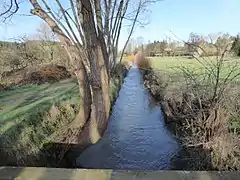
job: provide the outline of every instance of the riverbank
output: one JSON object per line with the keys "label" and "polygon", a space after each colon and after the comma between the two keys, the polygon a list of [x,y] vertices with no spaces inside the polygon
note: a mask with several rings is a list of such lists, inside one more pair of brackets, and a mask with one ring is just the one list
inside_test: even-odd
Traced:
{"label": "riverbank", "polygon": [[[202,64],[194,59],[186,59],[177,57],[172,59],[162,58],[158,58],[151,59],[152,68],[142,69],[145,81],[145,85],[153,97],[154,103],[161,104],[164,110],[166,121],[170,130],[180,142],[182,150],[174,163],[176,169],[199,170],[236,170],[240,169],[239,158],[240,151],[239,140],[239,121],[240,113],[239,108],[240,100],[239,88],[239,78],[236,78],[237,72],[233,70],[236,69],[238,60],[234,59],[233,64],[228,64],[232,61],[223,61],[219,71],[215,71],[218,66],[217,61],[211,59],[210,65],[205,62]],[[208,71],[208,68],[212,68],[214,71]],[[217,81],[215,77],[220,77]],[[232,78],[230,82],[228,76]],[[218,75],[214,74],[218,72]]]}
{"label": "riverbank", "polygon": [[[73,167],[74,163],[73,162],[76,151],[74,148],[77,145],[73,142],[65,143],[71,138],[72,134],[69,132],[65,132],[71,125],[76,116],[81,105],[79,101],[79,91],[77,81],[75,78],[65,80],[51,84],[32,85],[14,86],[3,91],[1,91],[0,100],[0,166],[35,166],[58,167]],[[114,102],[118,93],[118,81],[115,77],[111,82],[111,101]],[[73,150],[70,149],[73,145]]]}

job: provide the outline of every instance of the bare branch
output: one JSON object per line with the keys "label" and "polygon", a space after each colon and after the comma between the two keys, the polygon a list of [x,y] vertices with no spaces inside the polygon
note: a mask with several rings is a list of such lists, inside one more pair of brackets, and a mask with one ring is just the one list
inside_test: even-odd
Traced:
{"label": "bare branch", "polygon": [[94,0],[95,8],[96,17],[97,21],[97,25],[99,30],[103,31],[102,16],[102,12],[100,4],[100,0]]}
{"label": "bare branch", "polygon": [[[3,17],[4,18],[3,22],[4,22],[8,19],[12,17],[19,9],[19,5],[17,1],[18,0],[10,0],[10,4],[9,6],[4,12],[0,13],[0,17]],[[3,16],[7,15],[6,16],[6,17]]]}
{"label": "bare branch", "polygon": [[71,7],[75,20],[75,24],[77,28],[83,44],[84,47],[85,44],[85,39],[82,29],[81,25],[78,18],[76,10],[74,6],[73,0],[69,0],[71,5]]}
{"label": "bare branch", "polygon": [[[72,43],[73,43],[75,42],[73,38],[70,33],[60,20],[54,15],[51,9],[48,5],[45,0],[41,0],[45,6],[51,16],[52,16],[53,20],[61,26],[67,34]],[[36,0],[33,0],[35,5],[37,3],[37,5],[35,6],[33,5],[35,9],[38,8],[42,9],[38,3],[37,2]],[[47,13],[46,11],[45,13]],[[31,3],[31,0],[30,1]]]}
{"label": "bare branch", "polygon": [[123,6],[123,0],[121,0],[120,3],[119,7],[118,8],[116,18],[111,32],[110,33],[112,37],[116,31],[116,29],[119,24],[121,18],[121,14]]}
{"label": "bare branch", "polygon": [[112,10],[112,11],[110,19],[110,24],[109,33],[112,32],[113,22],[114,13],[116,8],[117,2],[117,0],[115,0],[114,3]]}
{"label": "bare branch", "polygon": [[130,39],[132,34],[135,27],[136,21],[139,15],[142,3],[142,0],[140,0],[139,5],[138,3],[138,7],[133,23],[131,29],[126,42],[125,41],[124,47],[121,54],[120,61],[121,63],[122,61],[123,55],[128,43]]}
{"label": "bare branch", "polygon": [[104,34],[108,36],[109,32],[109,24],[110,16],[111,8],[111,4],[112,0],[108,0],[108,3],[107,0],[104,0],[105,10],[105,17],[104,24],[105,22],[104,27]]}
{"label": "bare branch", "polygon": [[74,38],[77,43],[77,46],[80,48],[79,46],[82,44],[80,42],[73,30],[72,26],[71,26],[69,21],[66,15],[66,11],[65,10],[61,4],[59,0],[55,0],[57,3],[63,15],[68,27],[70,30]]}
{"label": "bare branch", "polygon": [[[136,20],[136,24],[137,23],[142,27],[146,26],[148,23],[144,23],[139,20]],[[134,18],[123,17],[123,19],[133,22],[131,21],[134,21]]]}

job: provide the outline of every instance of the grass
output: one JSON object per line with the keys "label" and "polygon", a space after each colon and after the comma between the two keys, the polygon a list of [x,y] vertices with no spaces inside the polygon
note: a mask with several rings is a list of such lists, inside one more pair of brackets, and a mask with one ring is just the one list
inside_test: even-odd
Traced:
{"label": "grass", "polygon": [[[171,88],[175,87],[183,82],[185,78],[183,77],[182,76],[182,68],[184,68],[188,69],[190,73],[196,76],[199,76],[199,79],[206,74],[205,68],[205,64],[201,64],[195,59],[189,59],[186,57],[152,57],[151,60],[152,66],[155,70],[159,70],[161,74],[165,75],[163,76],[168,76],[167,80],[169,83],[170,88],[167,90],[172,91],[173,89]],[[235,66],[240,68],[240,58],[233,57],[231,58],[225,62],[220,74],[221,74],[222,79],[226,77],[229,72],[231,68],[235,67]],[[231,83],[233,91],[235,91],[236,91],[236,86],[237,88],[240,84],[240,78],[238,77]],[[231,127],[233,127],[238,126],[240,129],[240,121],[238,118],[234,118],[234,120],[232,124],[231,122]],[[212,57],[208,58],[206,57],[207,62],[211,62],[213,67],[215,63],[216,65],[216,57]],[[236,67],[236,72],[231,75],[232,78],[238,71]],[[204,62],[204,61],[206,61],[201,58],[199,59]],[[235,92],[232,95],[236,94]]]}
{"label": "grass", "polygon": [[[183,71],[196,77],[198,77],[199,80],[203,80],[209,72],[213,70],[214,72],[211,76],[215,76],[217,70],[216,65],[217,67],[217,62],[216,57],[211,57],[199,58],[200,62],[195,59],[190,59],[186,57],[152,57],[150,58],[152,66],[155,71],[159,71],[162,75],[169,77],[168,78],[167,80],[172,87],[173,83],[179,84],[186,80],[184,76],[183,78]],[[228,75],[230,71],[234,69],[234,72],[230,75],[229,80],[233,77],[238,73],[239,73],[238,69],[240,68],[240,58],[238,58],[232,57],[234,58],[230,58],[226,61],[224,61],[222,68],[220,71],[220,80],[223,82]],[[235,78],[233,82],[231,83],[233,86],[240,85],[240,78]]]}
{"label": "grass", "polygon": [[200,65],[197,61],[192,59],[188,59],[185,57],[153,57],[149,59],[151,59],[152,67],[158,69],[163,70],[172,71],[176,68],[182,65],[187,66],[192,68],[196,68],[200,67]]}
{"label": "grass", "polygon": [[[46,143],[52,140],[57,131],[62,127],[65,126],[73,120],[75,116],[75,109],[65,109],[72,104],[76,106],[80,104],[79,99],[79,91],[77,81],[74,79],[69,79],[54,84],[32,85],[28,85],[20,87],[14,87],[7,91],[1,93],[0,98],[0,152],[4,152],[10,155],[16,154],[20,154],[18,158],[20,159],[27,155],[37,153],[42,147]],[[50,109],[55,109],[56,117],[51,113]]]}
{"label": "grass", "polygon": [[[78,111],[81,104],[79,100],[79,93],[78,84],[76,79],[68,79],[53,84],[31,85],[19,86],[15,86],[8,90],[1,92],[0,97],[0,157],[7,155],[16,157],[15,154],[19,154],[18,160],[13,160],[22,165],[28,164],[27,160],[23,158],[33,154],[37,155],[39,151],[43,148],[45,144],[51,143],[55,143],[61,134],[61,130],[64,130],[74,119]],[[118,94],[119,88],[119,84],[117,80],[115,81],[110,81],[110,97],[111,101],[115,100]]]}
{"label": "grass", "polygon": [[[187,68],[195,70],[199,73],[201,73],[205,68],[207,64],[212,65],[216,64],[216,57],[212,57],[208,58],[208,57],[203,58],[199,58],[201,62],[202,63],[199,62],[195,59],[190,59],[186,57],[152,57],[150,58],[152,65],[152,67],[161,71],[176,72],[179,68],[180,67],[187,67]],[[223,74],[226,74],[231,66],[231,65],[240,64],[240,58],[230,58],[229,60],[224,63],[223,72]]]}
{"label": "grass", "polygon": [[39,113],[47,110],[53,105],[61,101],[65,101],[66,100],[74,102],[78,96],[78,87],[76,81],[72,80],[67,80],[57,83],[50,85],[51,84],[35,85],[29,85],[21,87],[15,87],[8,91],[2,92],[0,96],[1,103],[0,104],[1,109],[0,112],[0,122],[2,127],[0,132],[3,133],[13,126],[13,124],[19,123],[28,116],[34,113]]}

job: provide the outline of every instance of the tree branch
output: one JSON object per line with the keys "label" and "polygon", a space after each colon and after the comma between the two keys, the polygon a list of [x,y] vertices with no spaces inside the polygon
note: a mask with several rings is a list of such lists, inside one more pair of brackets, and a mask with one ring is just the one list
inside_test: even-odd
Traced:
{"label": "tree branch", "polygon": [[98,29],[102,31],[103,31],[102,16],[102,12],[100,4],[100,0],[94,0],[95,8],[96,17]]}
{"label": "tree branch", "polygon": [[81,38],[81,40],[83,44],[84,47],[85,45],[85,40],[81,25],[78,18],[76,10],[74,6],[73,0],[69,0],[70,2],[72,11],[76,22],[75,24],[78,30],[79,34]]}
{"label": "tree branch", "polygon": [[[9,18],[13,16],[19,9],[19,5],[17,1],[18,0],[10,0],[10,4],[8,8],[2,13],[0,13],[0,17],[4,17],[3,23],[4,22]],[[8,15],[5,17],[3,16]],[[9,14],[9,15],[6,14],[10,13]]]}
{"label": "tree branch", "polygon": [[120,64],[122,61],[123,55],[128,43],[130,39],[132,34],[135,27],[136,22],[140,12],[142,3],[142,0],[140,0],[137,10],[133,23],[129,34],[127,40],[124,45],[124,47],[121,54],[120,59]]}
{"label": "tree branch", "polygon": [[68,27],[70,30],[74,38],[77,43],[78,48],[81,49],[81,44],[79,40],[73,30],[72,26],[71,26],[69,21],[65,13],[65,10],[61,4],[59,0],[55,0],[57,3],[63,15]]}
{"label": "tree branch", "polygon": [[[62,23],[53,13],[51,9],[48,5],[45,0],[41,0],[51,16],[52,16],[53,20],[54,21],[58,23],[64,30],[67,34],[72,43],[76,43],[75,42],[69,31],[67,29]],[[30,1],[35,9],[38,8],[42,9],[43,10],[40,6],[36,0],[30,0]],[[35,5],[37,3],[36,7],[33,5],[32,1],[33,1]],[[46,14],[48,13],[46,12],[45,12]]]}
{"label": "tree branch", "polygon": [[38,0],[29,0],[32,5],[33,5],[34,9],[35,10],[31,10],[31,13],[38,16],[42,19],[50,26],[53,31],[54,32],[58,35],[60,40],[63,42],[64,42],[69,45],[71,44],[71,40],[67,37],[59,27],[55,21],[43,10],[37,1]]}

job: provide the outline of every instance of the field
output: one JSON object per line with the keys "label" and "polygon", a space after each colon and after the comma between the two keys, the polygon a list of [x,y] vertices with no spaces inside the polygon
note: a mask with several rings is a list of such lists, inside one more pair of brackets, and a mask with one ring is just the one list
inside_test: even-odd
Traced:
{"label": "field", "polygon": [[[200,73],[206,66],[210,65],[212,66],[216,65],[217,62],[216,57],[207,57],[199,58],[199,61],[195,59],[191,59],[187,57],[151,57],[150,60],[151,58],[152,67],[158,69],[165,71],[169,71],[172,72],[176,71],[179,67],[185,67],[191,69],[198,70]],[[231,65],[236,65],[234,64],[240,65],[240,58],[232,58],[230,59],[226,59],[226,61],[224,63],[223,71],[226,73]]]}

